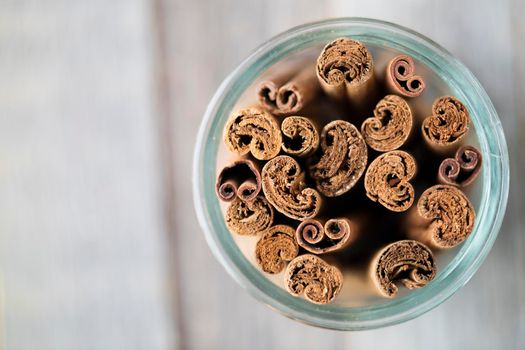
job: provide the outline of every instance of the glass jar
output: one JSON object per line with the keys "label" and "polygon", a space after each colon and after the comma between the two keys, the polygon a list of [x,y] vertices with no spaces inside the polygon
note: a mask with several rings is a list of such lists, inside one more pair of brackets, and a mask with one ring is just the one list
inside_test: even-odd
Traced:
{"label": "glass jar", "polygon": [[[231,73],[220,86],[209,104],[198,134],[193,167],[193,189],[196,212],[208,243],[214,254],[236,281],[258,299],[286,316],[312,325],[339,330],[358,330],[376,328],[403,322],[427,312],[447,299],[471,278],[488,254],[499,231],[506,207],[509,184],[509,163],[506,143],[499,118],[487,94],[473,74],[460,62],[444,49],[432,41],[413,31],[388,22],[359,18],[339,18],[303,25],[282,33],[262,45]],[[364,43],[394,49],[412,56],[415,60],[425,65],[446,82],[452,94],[464,102],[471,113],[471,119],[476,131],[483,158],[476,224],[473,232],[446,266],[441,267],[435,279],[425,287],[411,292],[403,296],[374,305],[359,307],[345,307],[334,305],[318,306],[290,295],[282,288],[273,283],[245,258],[226,227],[215,190],[217,156],[225,122],[242,93],[266,70],[276,62],[294,53],[309,47],[326,43],[338,37],[351,37]]]}

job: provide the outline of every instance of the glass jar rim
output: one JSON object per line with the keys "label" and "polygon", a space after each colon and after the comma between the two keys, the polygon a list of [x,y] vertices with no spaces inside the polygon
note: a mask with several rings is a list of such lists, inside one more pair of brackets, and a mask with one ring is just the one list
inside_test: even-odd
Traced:
{"label": "glass jar rim", "polygon": [[[410,320],[432,309],[450,297],[472,277],[488,254],[498,234],[506,208],[509,186],[509,163],[506,143],[501,123],[487,94],[473,74],[458,60],[438,44],[416,32],[392,23],[366,18],[338,18],[309,23],[293,28],[274,37],[260,46],[235,69],[222,83],[209,103],[198,133],[193,164],[193,190],[195,210],[209,246],[216,257],[235,280],[255,297],[288,317],[319,327],[343,330],[357,330],[377,328]],[[407,295],[378,304],[364,307],[319,306],[292,296],[269,280],[246,259],[233,240],[225,225],[214,190],[216,160],[218,145],[222,138],[222,128],[232,108],[244,90],[264,71],[272,64],[292,53],[315,44],[346,36],[378,45],[385,44],[409,55],[426,65],[446,80],[454,94],[467,105],[477,132],[484,163],[482,170],[483,188],[475,229],[449,264],[439,272],[435,279],[424,288],[412,291]]]}

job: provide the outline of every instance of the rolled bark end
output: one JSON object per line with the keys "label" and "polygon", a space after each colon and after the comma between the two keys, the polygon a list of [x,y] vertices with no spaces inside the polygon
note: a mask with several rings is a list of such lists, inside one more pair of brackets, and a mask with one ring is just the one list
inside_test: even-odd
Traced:
{"label": "rolled bark end", "polygon": [[320,143],[322,151],[322,155],[319,161],[310,167],[309,171],[311,177],[315,180],[317,189],[323,194],[328,197],[332,197],[339,196],[347,192],[354,186],[364,173],[367,164],[368,156],[367,146],[363,137],[354,125],[346,121],[340,120],[336,120],[327,124],[322,130]]}
{"label": "rolled bark end", "polygon": [[320,86],[317,80],[315,69],[310,66],[308,66],[301,70],[289,81],[280,87],[277,96],[276,104],[280,113],[285,114],[297,113],[310,103],[318,94],[320,90]]}
{"label": "rolled bark end", "polygon": [[424,79],[420,76],[415,74],[415,65],[413,60],[410,56],[404,55],[398,55],[390,61],[387,68],[386,77],[387,84],[393,92],[408,97],[416,97],[422,94],[426,86]]}
{"label": "rolled bark end", "polygon": [[276,274],[284,270],[288,261],[290,261],[296,257],[298,253],[298,245],[294,238],[295,231],[292,227],[285,225],[277,225],[272,227],[265,233],[263,235],[257,243],[255,253],[256,261],[263,271],[272,274]]}
{"label": "rolled bark end", "polygon": [[441,183],[462,187],[470,185],[477,177],[481,169],[482,159],[482,154],[478,149],[472,146],[463,146],[458,149],[454,158],[450,158],[444,159],[440,165],[438,172],[438,177]]}
{"label": "rolled bark end", "polygon": [[282,144],[282,138],[278,122],[272,114],[262,109],[254,107],[242,109],[232,114],[225,126],[225,135],[224,140],[227,147],[230,151],[243,155],[250,153],[257,159],[262,160],[267,160],[277,156],[280,151]]}
{"label": "rolled bark end", "polygon": [[276,210],[289,217],[296,220],[302,220],[314,217],[319,213],[322,203],[322,199],[319,193],[313,188],[306,187],[303,174],[299,164],[296,160],[288,156],[279,156],[265,163],[262,172],[262,187],[268,201],[274,206]]}
{"label": "rolled bark end", "polygon": [[324,224],[320,221],[316,219],[307,219],[301,222],[296,231],[296,240],[301,247],[310,252],[316,254],[322,254],[338,250],[344,247],[349,241],[351,233],[351,228],[349,220],[345,218],[335,218],[327,220]]}
{"label": "rolled bark end", "polygon": [[262,187],[261,177],[258,166],[252,161],[245,159],[240,159],[229,165],[224,167],[219,174],[216,184],[216,191],[219,198],[224,201],[232,201],[236,196],[243,200],[248,201],[253,200],[259,193]]}
{"label": "rolled bark end", "polygon": [[327,304],[333,301],[337,296],[341,289],[343,281],[343,277],[340,271],[335,266],[330,265],[320,258],[314,255],[306,254],[293,259],[288,265],[285,272],[285,286],[288,292],[295,296],[303,296],[306,300],[315,304]]}
{"label": "rolled bark end", "polygon": [[318,94],[320,90],[320,86],[316,75],[315,68],[307,64],[303,69],[293,69],[295,68],[286,69],[273,77],[260,83],[257,89],[257,95],[259,102],[263,108],[273,114],[282,116],[297,113],[310,103]]}
{"label": "rolled bark end", "polygon": [[448,185],[435,185],[424,191],[418,202],[417,207],[419,215],[424,219],[428,221],[428,226],[423,232],[423,239],[429,240],[431,244],[438,248],[451,248],[465,241],[473,230],[475,222],[475,213],[474,208],[464,193],[456,187]]}
{"label": "rolled bark end", "polygon": [[411,110],[407,102],[401,97],[394,95],[388,95],[379,101],[374,110],[374,117],[366,119],[361,126],[361,132],[367,144],[373,149],[380,152],[392,151],[402,146],[408,138],[412,129],[413,119]]}
{"label": "rolled bark end", "polygon": [[457,160],[452,158],[448,158],[443,160],[439,167],[438,172],[439,177],[440,181],[449,184],[455,184],[461,170],[461,166]]}
{"label": "rolled bark end", "polygon": [[274,216],[274,210],[268,201],[263,196],[259,196],[251,201],[244,201],[238,198],[234,199],[227,209],[225,216],[225,221],[228,228],[232,233],[247,236],[252,236],[257,235],[269,228],[273,224]]}
{"label": "rolled bark end", "polygon": [[392,211],[399,212],[406,211],[413,204],[414,198],[414,189],[410,181],[414,176],[416,172],[416,165],[415,160],[409,153],[402,151],[390,151],[379,156],[370,164],[365,175],[365,188],[367,196],[373,201],[378,202],[386,208]]}
{"label": "rolled bark end", "polygon": [[364,45],[358,41],[347,38],[339,38],[327,44],[322,51],[317,60],[316,70],[322,89],[329,95],[337,99],[343,99],[345,95],[355,102],[359,102],[357,97],[364,97],[359,94],[359,90],[366,90],[373,80],[373,75],[374,67],[372,55]]}
{"label": "rolled bark end", "polygon": [[264,108],[271,113],[278,113],[277,101],[277,97],[279,88],[275,82],[270,80],[266,80],[259,84],[257,91],[257,96],[260,104]]}
{"label": "rolled bark end", "polygon": [[307,118],[296,116],[291,116],[284,119],[281,125],[282,134],[284,135],[282,148],[284,152],[292,156],[307,157],[316,151],[319,145],[319,134],[313,123]]}
{"label": "rolled bark end", "polygon": [[430,282],[436,275],[437,269],[432,251],[424,244],[414,240],[402,240],[390,244],[379,251],[372,261],[370,271],[372,279],[378,291],[382,296],[390,298],[395,297],[398,292],[398,287],[395,282],[399,282],[409,289],[421,288]]}
{"label": "rolled bark end", "polygon": [[467,170],[474,170],[480,167],[482,159],[481,153],[477,148],[468,145],[460,147],[456,153],[456,157],[462,169]]}
{"label": "rolled bark end", "polygon": [[423,121],[422,128],[422,132],[425,140],[431,147],[438,150],[447,148],[460,142],[465,137],[469,130],[470,118],[469,113],[465,105],[455,97],[449,96],[439,97],[433,104],[432,109],[432,115],[428,117]]}
{"label": "rolled bark end", "polygon": [[234,199],[236,197],[237,193],[237,189],[235,183],[231,182],[227,182],[220,184],[217,191],[219,198],[224,201],[230,201]]}

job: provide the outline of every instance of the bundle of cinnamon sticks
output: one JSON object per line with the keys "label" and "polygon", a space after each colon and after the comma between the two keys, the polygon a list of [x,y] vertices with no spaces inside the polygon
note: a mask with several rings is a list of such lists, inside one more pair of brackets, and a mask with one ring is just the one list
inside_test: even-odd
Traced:
{"label": "bundle of cinnamon sticks", "polygon": [[[436,275],[437,269],[435,256],[440,250],[454,247],[466,240],[474,228],[475,209],[462,189],[474,183],[481,166],[481,154],[475,147],[464,145],[470,126],[469,112],[460,100],[452,96],[438,96],[422,118],[417,119],[411,106],[425,91],[425,78],[417,74],[415,61],[409,56],[400,53],[389,61],[386,69],[377,70],[370,50],[358,40],[340,38],[326,44],[315,62],[303,63],[262,82],[257,89],[257,104],[234,111],[224,127],[224,142],[228,150],[238,157],[234,163],[221,166],[217,179],[217,194],[220,200],[228,202],[224,220],[232,234],[256,237],[253,253],[258,267],[266,274],[282,274],[284,288],[291,294],[317,304],[331,303],[341,291],[344,275],[341,271],[346,263],[332,259],[335,253],[370,247],[363,256],[370,285],[377,294],[386,297],[396,297],[400,283],[409,289],[425,287]],[[313,117],[308,113],[325,100],[348,113],[343,120],[329,116]],[[402,233],[389,236],[389,229],[374,233],[374,222],[382,222],[383,227],[389,227]],[[429,160],[440,160],[436,168]],[[382,238],[375,244],[378,234]]]}

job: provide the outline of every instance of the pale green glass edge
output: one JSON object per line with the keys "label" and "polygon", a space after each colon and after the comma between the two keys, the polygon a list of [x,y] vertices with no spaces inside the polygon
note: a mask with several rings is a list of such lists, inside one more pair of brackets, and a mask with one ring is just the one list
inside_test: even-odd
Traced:
{"label": "pale green glass edge", "polygon": [[[491,247],[500,227],[507,200],[509,180],[507,151],[502,129],[496,113],[486,93],[467,68],[436,44],[407,29],[388,23],[374,20],[354,18],[344,18],[314,23],[295,28],[272,39],[257,50],[236,69],[223,83],[210,103],[200,130],[195,151],[193,184],[196,211],[212,251],[235,279],[256,297],[289,317],[322,327],[350,330],[373,328],[406,321],[427,311],[444,301],[460,287],[465,284],[479,266]],[[268,280],[246,260],[233,241],[224,224],[214,190],[216,155],[222,132],[222,126],[235,102],[247,86],[274,61],[296,50],[310,46],[312,42],[324,42],[339,36],[351,36],[365,42],[381,44],[386,33],[390,48],[394,47],[423,62],[443,76],[449,75],[448,83],[458,97],[464,101],[473,114],[473,122],[476,128],[484,157],[483,178],[485,183],[476,228],[456,257],[438,276],[431,284],[402,298],[391,300],[381,304],[362,308],[345,308],[329,306],[317,306],[291,296]],[[394,40],[398,45],[393,45],[389,40]]]}

